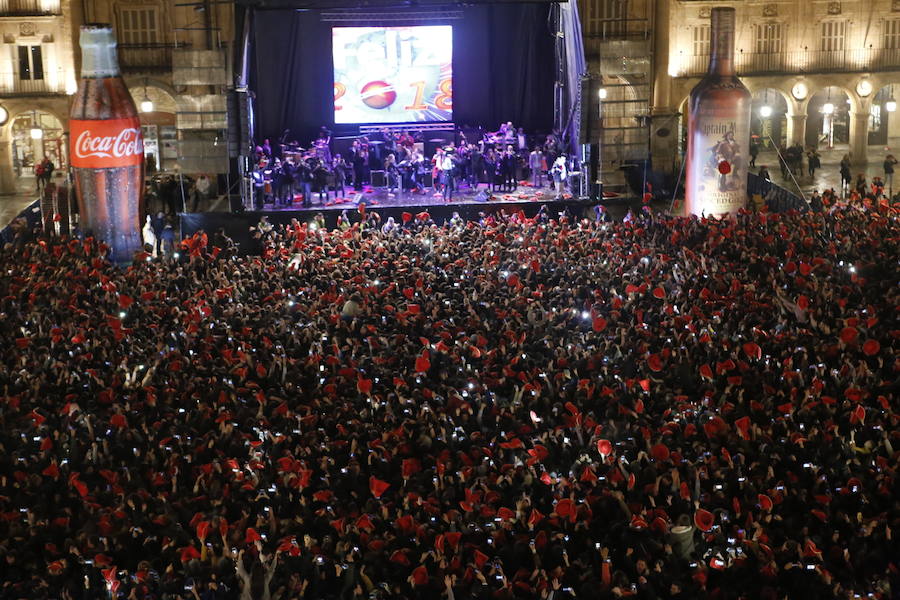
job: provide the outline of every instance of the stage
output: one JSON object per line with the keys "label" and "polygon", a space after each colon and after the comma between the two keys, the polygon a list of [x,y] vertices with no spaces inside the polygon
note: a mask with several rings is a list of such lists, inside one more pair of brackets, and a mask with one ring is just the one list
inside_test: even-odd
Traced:
{"label": "stage", "polygon": [[211,233],[221,228],[238,243],[242,252],[250,252],[250,228],[257,226],[263,216],[274,225],[291,223],[295,219],[302,222],[311,221],[316,214],[321,213],[328,227],[336,227],[339,215],[346,210],[352,224],[360,221],[359,206],[364,203],[367,212],[376,211],[384,223],[391,216],[400,224],[404,213],[418,214],[427,211],[434,222],[440,225],[450,220],[455,212],[467,220],[477,220],[481,214],[488,215],[502,213],[511,214],[521,211],[528,217],[533,217],[545,204],[551,218],[558,218],[564,211],[573,217],[594,217],[593,207],[602,203],[615,218],[621,218],[629,208],[638,209],[641,205],[641,198],[612,195],[599,202],[588,197],[576,196],[566,193],[559,199],[549,187],[539,188],[521,186],[514,192],[494,192],[492,199],[476,200],[479,193],[488,191],[488,184],[480,184],[477,191],[464,187],[461,192],[454,192],[453,202],[445,202],[439,193],[433,193],[430,188],[426,194],[403,193],[390,196],[384,188],[366,188],[361,192],[356,192],[339,202],[334,201],[333,193],[328,202],[319,205],[314,197],[314,206],[304,208],[298,195],[291,207],[276,207],[268,203],[259,211],[187,213],[179,214],[182,236],[187,237],[200,230]]}

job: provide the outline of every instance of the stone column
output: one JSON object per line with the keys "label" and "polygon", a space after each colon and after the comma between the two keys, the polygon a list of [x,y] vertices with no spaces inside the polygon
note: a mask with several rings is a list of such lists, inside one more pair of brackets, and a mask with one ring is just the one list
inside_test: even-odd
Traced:
{"label": "stone column", "polygon": [[792,146],[799,143],[801,146],[806,147],[805,139],[807,114],[787,114],[787,135],[788,145]]}
{"label": "stone column", "polygon": [[856,166],[864,166],[867,162],[868,130],[868,124],[869,114],[865,112],[860,112],[850,111],[849,138],[849,147],[852,164]]}
{"label": "stone column", "polygon": [[672,80],[669,74],[670,48],[670,22],[671,0],[655,0],[654,7],[653,56],[653,84],[651,112],[650,141],[651,158],[654,170],[669,173],[673,172],[678,159],[677,155],[678,130],[677,109],[672,106],[671,92]]}
{"label": "stone column", "polygon": [[16,190],[16,180],[13,167],[11,140],[5,136],[0,139],[0,195],[8,195],[15,194]]}

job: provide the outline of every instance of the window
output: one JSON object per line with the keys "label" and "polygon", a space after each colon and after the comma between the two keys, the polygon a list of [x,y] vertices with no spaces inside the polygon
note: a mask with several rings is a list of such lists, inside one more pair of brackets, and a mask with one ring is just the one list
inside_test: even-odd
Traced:
{"label": "window", "polygon": [[710,25],[701,25],[692,27],[692,48],[694,56],[698,56],[709,55],[710,51]]}
{"label": "window", "polygon": [[848,24],[844,21],[826,21],[821,23],[821,50],[827,52],[836,52],[845,50],[846,25]]}
{"label": "window", "polygon": [[888,49],[900,49],[900,19],[888,19],[884,21],[883,36],[883,48]]}
{"label": "window", "polygon": [[41,46],[18,46],[18,54],[19,76],[19,80],[44,80]]}
{"label": "window", "polygon": [[780,54],[783,50],[783,23],[765,23],[754,26],[755,50],[756,53],[767,54]]}
{"label": "window", "polygon": [[120,10],[119,21],[119,30],[117,34],[119,43],[129,45],[144,45],[158,43],[158,24],[157,11],[155,7],[141,7],[139,8],[124,8]]}
{"label": "window", "polygon": [[628,0],[586,0],[579,5],[582,11],[585,32],[590,35],[608,34],[623,34],[626,30],[627,6]]}

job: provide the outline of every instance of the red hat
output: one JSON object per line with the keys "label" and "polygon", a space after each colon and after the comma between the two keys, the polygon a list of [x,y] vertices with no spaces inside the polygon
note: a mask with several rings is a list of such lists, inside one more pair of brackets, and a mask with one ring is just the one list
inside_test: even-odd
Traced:
{"label": "red hat", "polygon": [[749,434],[751,422],[748,416],[745,416],[740,418],[735,421],[735,425],[737,428],[739,433],[743,439],[747,440],[751,439]]}
{"label": "red hat", "polygon": [[663,369],[663,364],[662,360],[659,355],[655,354],[651,354],[647,360],[647,364],[651,371],[658,372]]}
{"label": "red hat", "polygon": [[880,344],[877,340],[873,339],[868,339],[863,345],[862,349],[864,353],[868,356],[874,356],[879,353],[881,348]]}
{"label": "red hat", "polygon": [[651,456],[656,460],[661,462],[669,459],[670,455],[670,451],[666,445],[661,443],[658,443],[651,448]]}
{"label": "red hat", "polygon": [[613,450],[612,444],[609,440],[605,439],[601,439],[597,441],[597,447],[598,451],[603,455],[608,455],[612,454]]}
{"label": "red hat", "polygon": [[476,549],[473,556],[477,568],[481,569],[486,562],[488,561],[489,557],[483,553]]}
{"label": "red hat", "polygon": [[652,293],[655,298],[660,299],[664,299],[666,294],[664,288],[658,286],[658,287],[654,288],[653,292]]}
{"label": "red hat", "polygon": [[850,419],[851,424],[860,423],[864,423],[864,421],[866,414],[865,408],[860,404],[852,411]]}
{"label": "red hat", "polygon": [[858,335],[858,330],[854,327],[848,327],[843,328],[840,333],[840,339],[844,342],[849,344],[857,339]]}
{"label": "red hat", "polygon": [[251,527],[252,528],[247,528],[245,536],[245,543],[251,544],[257,541],[261,540],[261,536],[255,529]]}
{"label": "red hat", "polygon": [[601,317],[595,317],[592,321],[592,327],[593,331],[598,333],[604,331],[607,325],[607,322],[605,318]]}
{"label": "red hat", "polygon": [[413,584],[417,586],[424,586],[428,584],[429,576],[427,570],[425,566],[420,566],[413,570],[411,577],[413,581]]}
{"label": "red hat", "polygon": [[380,498],[383,493],[390,487],[390,484],[384,481],[380,480],[373,476],[371,476],[369,482],[369,486],[371,492],[375,498]]}
{"label": "red hat", "polygon": [[402,224],[403,223],[405,224],[411,221],[413,217],[413,215],[409,212],[404,211],[401,215]]}
{"label": "red hat", "polygon": [[698,529],[705,532],[711,530],[715,520],[715,516],[710,512],[704,509],[698,509],[694,515],[694,522]]}
{"label": "red hat", "polygon": [[760,359],[762,355],[762,351],[760,346],[753,342],[746,342],[742,347],[744,351],[748,357],[753,358]]}
{"label": "red hat", "polygon": [[758,494],[757,502],[761,509],[765,511],[771,510],[773,506],[773,502],[770,497],[764,494]]}

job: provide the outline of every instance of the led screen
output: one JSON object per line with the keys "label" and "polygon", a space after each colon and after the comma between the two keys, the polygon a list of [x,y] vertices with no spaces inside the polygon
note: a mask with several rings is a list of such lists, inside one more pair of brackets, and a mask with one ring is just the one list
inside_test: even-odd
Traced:
{"label": "led screen", "polygon": [[332,29],[332,42],[334,77],[334,110],[335,124],[375,123],[439,122],[452,120],[452,26],[415,26],[411,27],[336,27]]}

